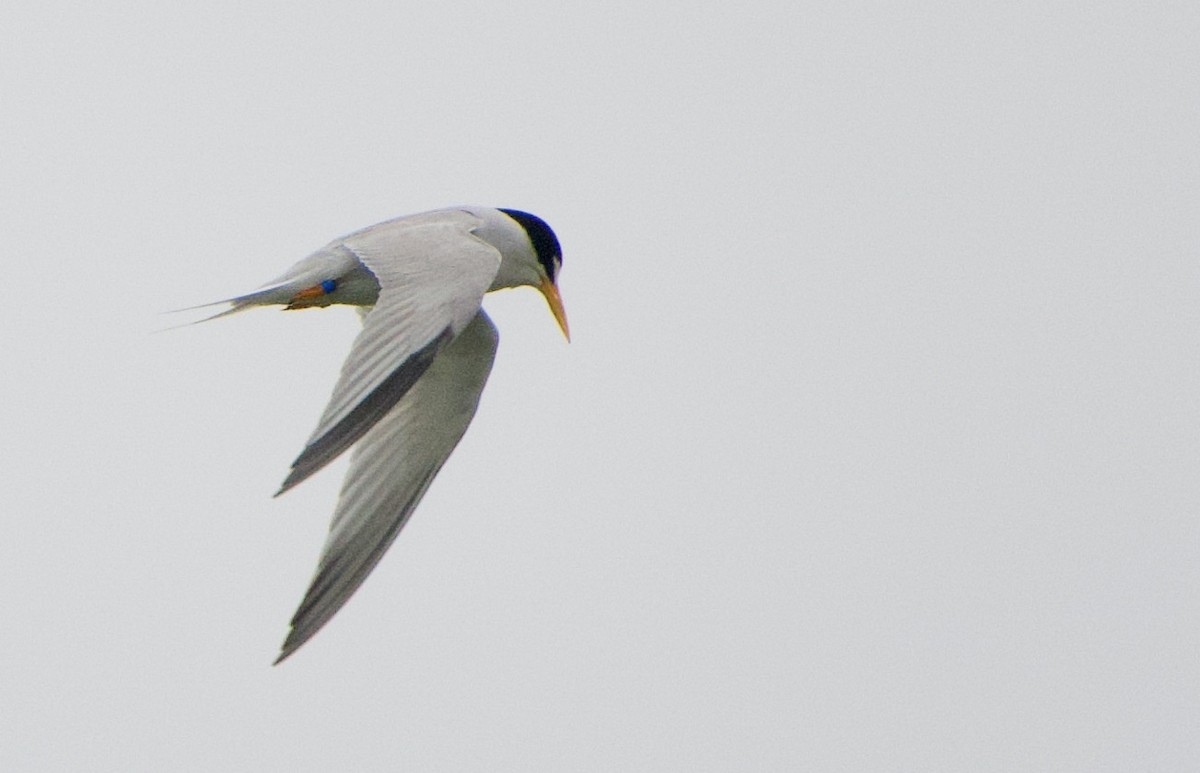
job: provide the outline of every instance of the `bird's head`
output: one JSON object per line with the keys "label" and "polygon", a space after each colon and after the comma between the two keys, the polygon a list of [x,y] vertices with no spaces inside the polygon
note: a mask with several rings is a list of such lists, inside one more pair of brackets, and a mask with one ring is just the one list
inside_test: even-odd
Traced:
{"label": "bird's head", "polygon": [[565,337],[570,340],[569,328],[566,315],[556,281],[562,262],[561,248],[555,233],[545,221],[534,215],[518,210],[503,208],[499,210],[518,224],[527,238],[529,245],[527,254],[518,256],[515,262],[522,265],[512,267],[523,275],[515,284],[527,284],[537,287],[546,300]]}

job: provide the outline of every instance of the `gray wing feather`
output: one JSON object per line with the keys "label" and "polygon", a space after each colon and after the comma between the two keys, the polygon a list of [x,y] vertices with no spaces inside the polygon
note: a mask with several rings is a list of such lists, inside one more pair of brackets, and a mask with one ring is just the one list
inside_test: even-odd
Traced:
{"label": "gray wing feather", "polygon": [[424,373],[383,418],[367,429],[354,449],[351,463],[315,576],[291,623],[291,630],[275,663],[284,660],[318,631],[341,608],[369,574],[405,524],[432,481],[461,438],[474,415],[494,359],[499,336],[489,317],[480,309],[465,329],[435,356]]}
{"label": "gray wing feather", "polygon": [[335,425],[306,447],[293,463],[291,471],[276,494],[280,495],[322,468],[356,442],[406,394],[426,371],[436,356],[452,337],[452,329],[448,326],[434,339],[413,354],[399,367],[384,379]]}
{"label": "gray wing feather", "polygon": [[493,246],[475,237],[471,231],[482,221],[465,211],[442,211],[383,223],[350,235],[325,247],[323,253],[348,255],[371,271],[381,287],[376,304],[363,318],[364,328],[355,340],[321,420],[276,496],[295,486],[353,445],[413,386],[441,349],[471,322],[498,269],[501,255]]}

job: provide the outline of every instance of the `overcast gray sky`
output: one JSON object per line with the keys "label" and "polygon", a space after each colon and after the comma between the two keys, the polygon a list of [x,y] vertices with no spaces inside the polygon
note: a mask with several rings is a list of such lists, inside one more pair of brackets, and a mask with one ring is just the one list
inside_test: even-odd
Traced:
{"label": "overcast gray sky", "polygon": [[[352,4],[9,3],[0,9],[0,174],[3,538],[0,542],[0,768],[7,770],[1185,770],[1200,757],[1200,412],[1199,407],[1200,11],[1195,3],[781,3],[494,3]],[[335,236],[392,216],[460,203],[527,208],[555,226],[566,252],[561,284],[575,341],[567,346],[535,291],[505,291],[486,302],[503,334],[496,366],[473,427],[382,564],[330,625],[281,668],[269,666],[317,560],[345,461],[275,501],[272,495],[317,420],[358,324],[352,311],[258,312],[162,334],[163,311],[247,292]]]}

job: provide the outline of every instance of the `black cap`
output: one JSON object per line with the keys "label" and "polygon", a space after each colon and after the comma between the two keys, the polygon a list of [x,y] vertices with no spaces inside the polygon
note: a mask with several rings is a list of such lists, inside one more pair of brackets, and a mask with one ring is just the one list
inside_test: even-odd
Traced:
{"label": "black cap", "polygon": [[499,211],[503,212],[519,223],[527,233],[539,261],[552,283],[556,278],[557,272],[562,262],[561,249],[556,235],[547,223],[539,217],[523,211],[511,209],[500,208]]}

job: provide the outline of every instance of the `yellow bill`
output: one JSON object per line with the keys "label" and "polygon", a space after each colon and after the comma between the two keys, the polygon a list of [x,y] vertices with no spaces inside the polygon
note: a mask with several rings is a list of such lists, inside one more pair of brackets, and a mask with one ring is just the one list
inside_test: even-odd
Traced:
{"label": "yellow bill", "polygon": [[547,301],[552,313],[568,342],[570,341],[570,336],[568,322],[559,291],[555,284],[547,277],[543,277],[539,289]]}

